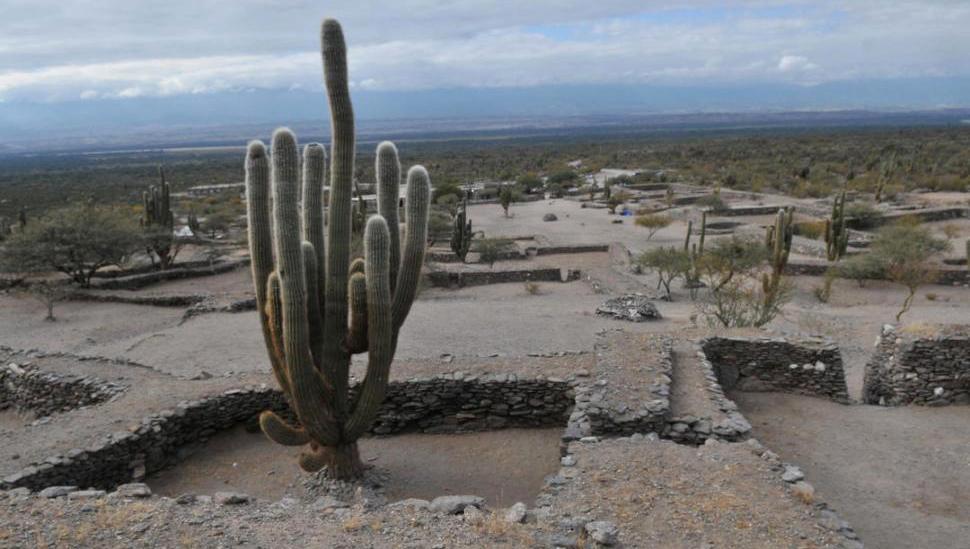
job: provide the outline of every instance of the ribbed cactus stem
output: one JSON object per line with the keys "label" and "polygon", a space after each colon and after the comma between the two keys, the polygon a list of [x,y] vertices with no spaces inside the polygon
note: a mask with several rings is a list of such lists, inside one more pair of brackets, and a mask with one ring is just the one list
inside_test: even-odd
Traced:
{"label": "ribbed cactus stem", "polygon": [[450,242],[450,246],[452,250],[463,263],[467,255],[470,250],[473,233],[472,222],[468,219],[467,210],[467,200],[466,198],[458,211],[453,222],[452,236]]}
{"label": "ribbed cactus stem", "polygon": [[[417,166],[408,171],[404,245],[402,252],[397,218],[400,172],[396,149],[388,142],[378,147],[378,215],[368,219],[365,232],[365,259],[349,261],[353,194],[353,120],[347,85],[345,49],[339,23],[325,20],[322,32],[324,70],[331,109],[332,143],[328,221],[323,213],[324,148],[313,144],[304,149],[302,179],[299,173],[300,159],[294,135],[284,128],[274,132],[271,157],[259,141],[249,144],[246,163],[247,211],[252,269],[260,320],[274,373],[300,423],[293,426],[269,410],[260,415],[260,425],[268,437],[282,445],[310,445],[298,461],[304,469],[314,471],[326,466],[333,477],[348,478],[363,472],[356,441],[372,424],[385,394],[400,327],[414,299],[424,255],[431,191],[427,171]],[[352,353],[368,352],[367,372],[355,402],[349,402],[349,367]]]}
{"label": "ribbed cactus stem", "polygon": [[701,216],[701,224],[699,240],[698,247],[698,253],[703,254],[705,239],[706,235],[706,231],[707,211],[702,211]]}
{"label": "ribbed cactus stem", "polygon": [[388,228],[390,243],[389,253],[391,290],[395,291],[397,280],[397,274],[401,256],[399,214],[399,207],[401,176],[401,170],[397,148],[390,141],[384,141],[378,145],[376,153],[375,166],[378,202],[378,214],[385,219]]}
{"label": "ribbed cactus stem", "polygon": [[825,220],[825,232],[826,254],[829,261],[837,261],[845,254],[848,242],[848,232],[846,226],[844,211],[845,197],[845,190],[834,199],[831,218]]}

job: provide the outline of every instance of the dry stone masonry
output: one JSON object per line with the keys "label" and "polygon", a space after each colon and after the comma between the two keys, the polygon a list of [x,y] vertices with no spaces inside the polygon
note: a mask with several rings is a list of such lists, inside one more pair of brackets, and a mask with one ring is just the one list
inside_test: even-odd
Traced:
{"label": "dry stone masonry", "polygon": [[[176,464],[185,457],[185,447],[252,418],[261,411],[271,409],[289,416],[289,410],[279,390],[262,387],[232,390],[201,400],[180,403],[174,410],[166,410],[143,419],[137,428],[108,435],[87,448],[72,449],[63,455],[52,456],[0,481],[0,489],[23,487],[36,491],[50,486],[73,486],[109,489]],[[454,373],[433,377],[390,383],[385,400],[370,434],[388,435],[412,431],[443,433],[495,429],[505,427],[534,427],[564,424],[573,405],[574,395],[568,382],[554,378],[520,379],[513,375],[476,376]]]}
{"label": "dry stone masonry", "polygon": [[92,377],[62,375],[41,371],[28,364],[21,365],[12,361],[0,369],[0,410],[12,408],[20,412],[32,412],[39,418],[85,406],[95,405],[108,400],[125,390],[124,386],[108,382]]}
{"label": "dry stone masonry", "polygon": [[713,337],[701,341],[701,348],[713,366],[720,385],[726,390],[787,392],[828,398],[845,403],[849,402],[841,356],[838,347],[830,341],[822,339],[806,338],[790,341],[783,338],[751,337]]}
{"label": "dry stone masonry", "polygon": [[868,404],[891,405],[914,404],[936,406],[959,403],[964,404],[970,403],[970,326],[931,327],[923,334],[898,330],[890,325],[885,325],[877,342],[876,351],[866,365],[863,390],[864,399]]}

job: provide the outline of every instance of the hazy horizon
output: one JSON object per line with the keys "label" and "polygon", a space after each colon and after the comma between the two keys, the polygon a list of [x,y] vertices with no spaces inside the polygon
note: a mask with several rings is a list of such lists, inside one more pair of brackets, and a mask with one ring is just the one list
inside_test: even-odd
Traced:
{"label": "hazy horizon", "polygon": [[970,4],[944,0],[925,2],[746,0],[725,8],[721,2],[691,0],[669,9],[664,2],[623,0],[597,2],[513,2],[406,0],[375,9],[362,2],[337,1],[324,6],[306,0],[194,1],[174,0],[159,7],[109,0],[91,3],[14,0],[0,26],[0,139],[8,145],[20,138],[39,140],[80,132],[115,135],[142,129],[199,128],[237,124],[289,123],[326,118],[317,37],[322,16],[341,19],[348,39],[352,93],[360,120],[387,120],[412,118],[555,117],[673,113],[863,110],[929,110],[970,107],[970,62],[964,54],[970,44]]}

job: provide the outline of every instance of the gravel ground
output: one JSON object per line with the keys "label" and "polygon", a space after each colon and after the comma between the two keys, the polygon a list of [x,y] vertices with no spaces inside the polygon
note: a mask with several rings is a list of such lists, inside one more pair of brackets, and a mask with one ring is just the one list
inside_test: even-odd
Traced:
{"label": "gravel ground", "polygon": [[835,506],[852,525],[869,547],[893,549],[918,547],[953,548],[966,547],[970,536],[970,422],[970,406],[885,408],[865,405],[848,406],[812,397],[774,393],[733,393],[732,397],[753,426],[752,433],[787,461],[798,464],[827,501]]}

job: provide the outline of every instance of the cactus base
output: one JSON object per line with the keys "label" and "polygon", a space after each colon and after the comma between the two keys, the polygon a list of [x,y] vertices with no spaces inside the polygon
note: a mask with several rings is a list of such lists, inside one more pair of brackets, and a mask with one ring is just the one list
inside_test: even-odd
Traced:
{"label": "cactus base", "polygon": [[365,467],[360,458],[357,442],[335,446],[319,446],[312,443],[310,449],[302,454],[299,461],[301,468],[308,472],[316,472],[326,467],[329,477],[338,480],[349,480],[357,478],[363,475]]}

